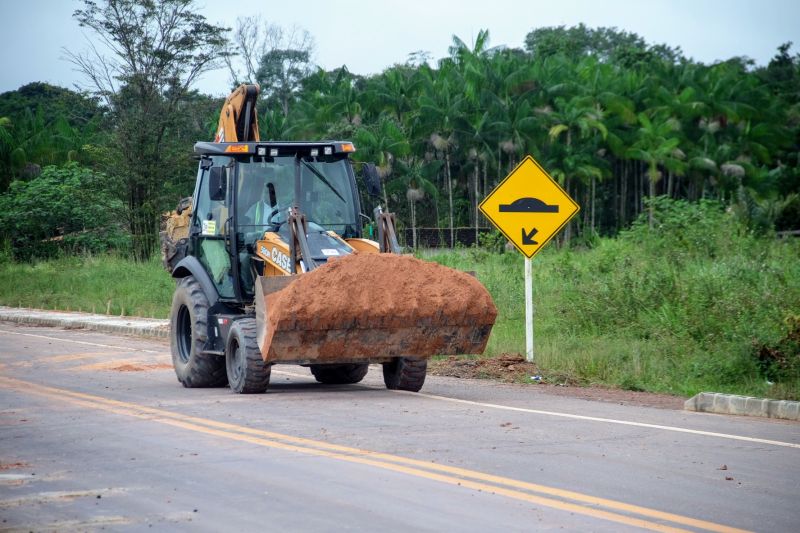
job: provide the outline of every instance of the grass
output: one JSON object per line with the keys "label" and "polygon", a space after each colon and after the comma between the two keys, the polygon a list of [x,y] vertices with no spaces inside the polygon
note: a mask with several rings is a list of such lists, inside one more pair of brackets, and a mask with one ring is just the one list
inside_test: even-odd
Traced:
{"label": "grass", "polygon": [[[703,390],[800,400],[800,355],[795,344],[783,342],[789,363],[779,382],[765,373],[757,357],[760,347],[776,345],[789,334],[787,319],[800,314],[800,240],[779,240],[751,235],[715,207],[706,206],[693,213],[663,214],[661,225],[654,230],[639,225],[615,239],[599,239],[590,250],[559,250],[552,246],[534,258],[535,360],[547,381],[591,385],[601,385],[690,396]],[[455,268],[474,271],[494,297],[500,313],[485,355],[524,353],[524,259],[518,254],[490,254],[476,249],[450,253],[428,254],[428,258]]]}
{"label": "grass", "polygon": [[[590,249],[566,250],[551,245],[533,260],[536,361],[546,381],[691,395],[704,390],[775,398],[800,399],[800,354],[796,342],[789,338],[788,323],[800,313],[800,239],[786,240],[754,236],[736,225],[729,216],[712,206],[681,207],[678,213],[660,212],[661,221],[654,231],[639,225],[615,239],[598,239]],[[0,263],[0,303],[6,305],[167,318],[174,284],[157,260],[137,265],[118,257],[73,257],[32,264]],[[494,298],[500,313],[485,354],[490,357],[505,353],[524,353],[524,315],[523,258],[517,253],[492,253],[478,249],[466,249],[424,254],[425,258],[462,270],[474,270]],[[777,379],[765,369],[757,354],[775,353],[790,363]]]}
{"label": "grass", "polygon": [[121,316],[137,316],[161,318],[168,317],[174,283],[157,259],[144,264],[137,264],[118,256],[81,256],[63,258],[29,264],[11,263],[0,264],[0,304],[8,306],[92,312]]}

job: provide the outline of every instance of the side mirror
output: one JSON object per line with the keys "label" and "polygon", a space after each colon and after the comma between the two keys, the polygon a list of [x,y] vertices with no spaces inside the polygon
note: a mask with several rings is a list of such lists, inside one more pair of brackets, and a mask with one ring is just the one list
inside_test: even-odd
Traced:
{"label": "side mirror", "polygon": [[376,166],[372,163],[365,163],[363,166],[362,171],[368,194],[373,197],[381,195],[381,179]]}
{"label": "side mirror", "polygon": [[209,187],[209,197],[211,201],[224,201],[226,197],[227,185],[227,178],[224,167],[216,166],[210,168]]}

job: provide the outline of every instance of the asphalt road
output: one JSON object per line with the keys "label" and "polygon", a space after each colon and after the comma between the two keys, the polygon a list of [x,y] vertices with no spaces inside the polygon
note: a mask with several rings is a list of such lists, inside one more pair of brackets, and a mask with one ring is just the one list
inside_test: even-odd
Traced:
{"label": "asphalt road", "polygon": [[275,366],[269,393],[256,396],[236,396],[226,389],[184,390],[175,379],[166,342],[88,332],[0,323],[0,530],[143,530],[148,529],[230,531],[525,531],[559,529],[575,531],[800,531],[800,423],[627,406],[550,395],[534,386],[514,386],[430,376],[421,394],[390,392],[383,387],[379,368],[372,368],[364,383],[354,386],[318,386],[305,367]]}

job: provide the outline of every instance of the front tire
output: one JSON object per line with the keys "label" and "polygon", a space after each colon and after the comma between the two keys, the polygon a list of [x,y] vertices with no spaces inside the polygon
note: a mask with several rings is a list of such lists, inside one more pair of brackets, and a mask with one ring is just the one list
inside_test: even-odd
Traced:
{"label": "front tire", "polygon": [[208,337],[208,316],[209,302],[201,286],[193,276],[187,276],[178,282],[173,298],[170,316],[170,341],[173,364],[178,381],[188,388],[213,387],[224,386],[227,382],[223,360],[219,356],[203,353]]}
{"label": "front tire", "polygon": [[310,369],[316,380],[321,383],[326,384],[354,384],[359,382],[366,376],[369,366],[367,363],[361,364],[314,364],[310,365]]}
{"label": "front tire", "polygon": [[226,345],[226,369],[228,381],[231,389],[236,393],[245,394],[263,393],[268,389],[271,371],[271,365],[264,362],[256,341],[257,331],[255,319],[251,318],[235,320],[231,328]]}
{"label": "front tire", "polygon": [[421,389],[425,381],[427,366],[427,359],[414,359],[402,357],[396,357],[391,362],[383,363],[383,375],[385,384],[388,389],[395,390],[401,390],[417,392]]}

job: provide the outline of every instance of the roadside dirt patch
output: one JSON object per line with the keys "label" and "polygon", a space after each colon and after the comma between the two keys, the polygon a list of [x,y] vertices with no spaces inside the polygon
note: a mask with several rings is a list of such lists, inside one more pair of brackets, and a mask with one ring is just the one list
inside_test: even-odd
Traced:
{"label": "roadside dirt patch", "polygon": [[592,386],[583,387],[568,383],[564,385],[545,383],[536,364],[527,362],[520,354],[504,354],[495,358],[467,359],[450,356],[446,359],[429,362],[428,373],[432,375],[473,379],[485,379],[510,383],[525,383],[546,394],[628,405],[682,410],[686,398],[670,395]]}
{"label": "roadside dirt patch", "polygon": [[546,394],[619,404],[620,405],[628,405],[650,407],[664,409],[683,410],[686,398],[673,395],[597,387],[564,386],[548,384],[537,385],[537,390],[541,390]]}
{"label": "roadside dirt patch", "polygon": [[114,367],[110,368],[110,370],[122,372],[134,372],[154,370],[161,369],[171,369],[174,367],[172,365],[161,363],[157,364],[146,364],[140,365],[128,364],[124,364]]}
{"label": "roadside dirt patch", "polygon": [[539,375],[538,367],[533,363],[529,363],[521,356],[517,354],[503,354],[494,358],[469,359],[451,356],[444,360],[429,361],[428,373],[440,376],[477,379],[490,379],[510,383],[518,383],[531,381],[531,377]]}
{"label": "roadside dirt patch", "polygon": [[22,462],[4,463],[0,462],[0,471],[4,471],[21,469],[25,469],[31,466],[27,463]]}

